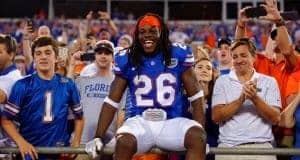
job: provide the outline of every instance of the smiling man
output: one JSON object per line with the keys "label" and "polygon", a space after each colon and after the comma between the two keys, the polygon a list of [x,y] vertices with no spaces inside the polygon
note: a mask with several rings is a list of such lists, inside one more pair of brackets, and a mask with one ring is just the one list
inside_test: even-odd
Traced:
{"label": "smiling man", "polygon": [[[133,44],[129,49],[127,53],[120,53],[115,56],[115,72],[116,76],[112,83],[109,94],[105,99],[99,119],[98,128],[95,139],[87,144],[86,148],[88,152],[95,155],[102,147],[102,142],[106,131],[114,116],[114,114],[119,108],[119,103],[127,86],[131,97],[131,106],[125,107],[126,116],[124,124],[117,130],[115,156],[115,160],[130,160],[135,153],[144,153],[148,151],[153,147],[157,147],[168,150],[177,151],[187,150],[186,160],[205,160],[206,135],[203,127],[205,119],[203,111],[203,92],[197,81],[192,67],[194,60],[190,47],[179,45],[172,45],[169,40],[169,30],[159,16],[152,14],[147,14],[139,18],[136,26]],[[184,106],[183,100],[182,85],[185,89],[193,108],[193,120],[182,117],[183,113],[189,106]]]}
{"label": "smiling man", "polygon": [[[76,117],[75,124],[75,128],[74,137],[71,143],[71,146],[79,146],[83,124],[83,114],[79,96],[74,81],[68,78],[55,74],[55,62],[58,52],[58,47],[55,40],[49,37],[42,37],[35,40],[32,45],[32,54],[37,73],[28,76],[16,82],[12,89],[6,105],[2,114],[1,121],[2,127],[17,144],[23,159],[28,154],[33,160],[38,159],[42,160],[47,159],[57,159],[58,157],[54,155],[38,155],[37,150],[33,147],[40,146],[44,147],[65,146],[69,146],[70,136],[67,131],[67,122],[68,110],[70,107]],[[13,122],[14,121],[20,122],[19,131],[16,128]]]}
{"label": "smiling man", "polygon": [[[231,51],[233,59],[233,68],[228,75],[218,77],[214,86],[212,101],[212,120],[217,124],[219,124],[219,143],[218,147],[257,148],[273,148],[271,143],[274,139],[272,132],[272,125],[277,124],[280,119],[280,114],[281,102],[278,85],[274,78],[256,72],[253,66],[253,62],[255,57],[256,48],[254,44],[251,40],[244,38],[236,40],[231,46]],[[276,156],[272,155],[216,155],[214,159],[219,160],[276,160]]]}

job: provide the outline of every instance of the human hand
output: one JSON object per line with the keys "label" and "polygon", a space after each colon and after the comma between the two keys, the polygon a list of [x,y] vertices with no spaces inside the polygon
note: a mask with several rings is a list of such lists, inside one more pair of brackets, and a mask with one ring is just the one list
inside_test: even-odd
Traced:
{"label": "human hand", "polygon": [[249,8],[252,8],[250,7],[246,7],[242,9],[239,11],[239,13],[237,23],[238,26],[242,28],[245,27],[245,26],[248,21],[250,21],[250,18],[247,17],[246,14],[245,10]]}
{"label": "human hand", "polygon": [[7,98],[6,94],[4,90],[0,89],[0,104],[5,104],[7,100]]}
{"label": "human hand", "polygon": [[23,32],[23,39],[26,39],[27,40],[31,38],[32,36],[32,34],[34,31],[32,27],[33,26],[28,25],[28,21],[26,21]]}
{"label": "human hand", "polygon": [[258,17],[261,19],[268,20],[274,22],[280,21],[282,18],[279,11],[277,7],[277,1],[275,0],[265,0],[265,3],[267,4],[261,4],[265,9],[267,13],[267,15],[265,16]]}
{"label": "human hand", "polygon": [[110,20],[110,16],[107,12],[99,11],[98,12],[100,19],[105,20]]}
{"label": "human hand", "polygon": [[85,151],[91,156],[93,157],[91,158],[96,158],[99,154],[102,149],[103,145],[103,144],[100,138],[96,138],[92,140],[87,143],[86,144]]}
{"label": "human hand", "polygon": [[73,54],[70,59],[70,63],[69,61],[70,65],[74,65],[72,66],[76,65],[77,60],[78,61],[80,61],[80,56],[84,54],[84,52],[82,51],[78,51],[74,53]]}
{"label": "human hand", "polygon": [[256,98],[257,94],[257,80],[253,80],[255,81],[249,81],[244,84],[243,88],[243,92],[246,98],[252,100],[255,98]]}
{"label": "human hand", "polygon": [[86,15],[86,19],[89,21],[91,21],[93,18],[93,11],[88,11],[90,12]]}
{"label": "human hand", "polygon": [[33,147],[35,146],[33,146],[25,140],[20,141],[22,142],[17,143],[19,150],[23,160],[25,160],[25,156],[28,155],[30,156],[32,160],[38,159],[38,155],[37,150]]}
{"label": "human hand", "polygon": [[[72,147],[79,147],[80,145],[80,139],[76,138],[78,139],[74,138],[73,138],[70,145]],[[67,157],[71,159],[75,159],[76,158],[78,154],[62,154],[62,156]]]}

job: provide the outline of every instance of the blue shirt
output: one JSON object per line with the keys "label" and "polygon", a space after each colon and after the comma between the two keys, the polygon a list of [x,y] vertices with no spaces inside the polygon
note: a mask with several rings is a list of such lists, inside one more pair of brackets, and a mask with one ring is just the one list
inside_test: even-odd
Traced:
{"label": "blue shirt", "polygon": [[51,80],[45,80],[40,78],[36,73],[16,82],[12,89],[11,94],[8,99],[8,104],[4,108],[2,115],[7,117],[8,119],[15,120],[20,123],[19,130],[20,134],[30,143],[35,146],[55,146],[63,144],[68,145],[69,143],[70,136],[67,132],[67,121],[68,109],[70,106],[76,118],[81,118],[83,114],[78,91],[73,80],[61,76],[56,74]]}
{"label": "blue shirt", "polygon": [[183,103],[184,96],[182,92],[183,88],[182,84],[181,77],[184,71],[192,66],[194,62],[194,58],[190,48],[186,46],[176,45],[172,45],[172,54],[171,63],[169,66],[165,66],[163,62],[162,52],[157,52],[154,56],[148,57],[144,56],[143,59],[144,62],[139,71],[137,69],[130,61],[128,55],[129,53],[120,53],[116,55],[115,60],[115,68],[114,70],[116,75],[122,77],[127,80],[127,82],[129,89],[130,99],[131,103],[127,103],[125,110],[126,114],[126,118],[131,117],[138,115],[141,115],[144,110],[148,108],[159,108],[165,110],[167,113],[167,118],[169,119],[177,117],[182,117],[183,111],[184,101]]}
{"label": "blue shirt", "polygon": [[[295,127],[295,148],[300,148],[300,105],[298,105],[294,114],[295,116],[295,122],[296,120]],[[300,156],[294,156],[293,155],[292,160],[300,160]]]}

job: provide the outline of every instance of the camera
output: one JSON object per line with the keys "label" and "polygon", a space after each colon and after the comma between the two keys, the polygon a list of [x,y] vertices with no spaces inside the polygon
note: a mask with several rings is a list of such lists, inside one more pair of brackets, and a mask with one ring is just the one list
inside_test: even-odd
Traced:
{"label": "camera", "polygon": [[249,18],[254,18],[262,16],[266,16],[267,14],[267,12],[264,7],[260,6],[259,7],[255,7],[247,8],[245,11],[246,17]]}
{"label": "camera", "polygon": [[27,25],[29,29],[29,32],[32,33],[34,32],[34,23],[33,19],[29,19],[29,18],[25,21],[27,21]]}
{"label": "camera", "polygon": [[80,58],[81,61],[94,61],[95,59],[95,55],[94,51],[92,47],[90,47],[87,51],[87,52],[81,55]]}
{"label": "camera", "polygon": [[[247,8],[245,11],[246,17],[249,18],[256,18],[262,16],[266,16],[267,14],[267,12],[264,7],[260,6],[259,7],[255,7]],[[287,11],[280,13],[280,14],[284,20],[298,20],[298,18],[299,16],[297,11]]]}

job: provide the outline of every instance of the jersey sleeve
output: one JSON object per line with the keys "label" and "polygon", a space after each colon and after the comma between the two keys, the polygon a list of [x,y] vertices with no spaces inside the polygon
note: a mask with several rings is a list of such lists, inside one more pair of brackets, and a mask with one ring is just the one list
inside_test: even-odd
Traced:
{"label": "jersey sleeve", "polygon": [[13,85],[10,96],[9,97],[6,106],[5,104],[3,110],[1,114],[9,119],[13,120],[17,120],[18,113],[20,112],[23,101],[26,94],[26,84],[22,81],[18,81]]}
{"label": "jersey sleeve", "polygon": [[128,58],[129,60],[128,54],[127,52],[123,53],[125,52],[120,52],[115,55],[115,60],[114,71],[115,75],[122,77],[126,79],[128,79],[128,75],[127,71],[128,65]]}
{"label": "jersey sleeve", "polygon": [[188,69],[194,65],[194,57],[192,53],[192,49],[188,46],[177,43],[174,43],[173,46],[173,55],[175,55],[175,58],[176,56],[179,62],[179,66],[180,66],[182,71],[186,71],[184,70]]}
{"label": "jersey sleeve", "polygon": [[69,91],[71,95],[69,103],[69,107],[70,106],[73,113],[75,117],[75,119],[81,119],[83,115],[83,110],[82,106],[80,102],[80,95],[75,83],[72,79],[68,79],[70,80],[70,91]]}

